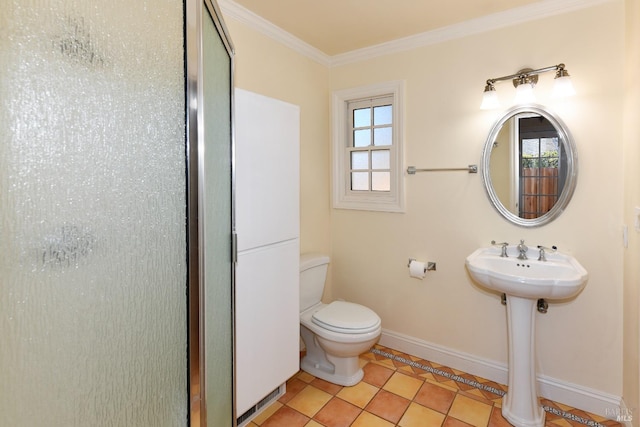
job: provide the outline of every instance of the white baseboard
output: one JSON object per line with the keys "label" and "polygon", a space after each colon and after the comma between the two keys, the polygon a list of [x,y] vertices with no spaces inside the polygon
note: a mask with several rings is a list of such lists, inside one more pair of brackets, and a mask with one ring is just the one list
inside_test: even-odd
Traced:
{"label": "white baseboard", "polygon": [[633,414],[633,410],[630,410],[627,406],[624,400],[625,399],[622,399],[620,407],[620,412],[619,416],[620,418],[620,422],[627,427],[633,427],[632,420]]}
{"label": "white baseboard", "polygon": [[[481,358],[477,356],[454,350],[445,347],[389,330],[383,329],[379,343],[384,346],[446,366],[502,384],[508,384],[508,368],[506,364]],[[546,376],[538,374],[538,392],[544,398],[595,414],[605,417],[614,419],[617,412],[625,413],[624,403],[621,397]]]}
{"label": "white baseboard", "polygon": [[485,359],[469,354],[450,349],[399,333],[385,329],[383,329],[379,343],[384,346],[446,366],[491,380],[501,384],[507,384],[508,380],[508,374],[507,365]]}

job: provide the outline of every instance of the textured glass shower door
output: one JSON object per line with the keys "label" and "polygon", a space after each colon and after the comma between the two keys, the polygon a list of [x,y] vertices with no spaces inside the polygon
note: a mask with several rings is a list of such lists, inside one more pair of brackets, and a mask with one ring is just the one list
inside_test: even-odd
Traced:
{"label": "textured glass shower door", "polygon": [[185,131],[183,1],[108,0],[0,0],[0,426],[22,427],[45,426],[185,426],[188,420],[186,261]]}

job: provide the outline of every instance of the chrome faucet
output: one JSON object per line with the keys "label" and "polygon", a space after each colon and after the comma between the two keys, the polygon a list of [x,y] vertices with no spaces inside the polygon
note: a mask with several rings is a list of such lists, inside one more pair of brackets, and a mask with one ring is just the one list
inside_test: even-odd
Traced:
{"label": "chrome faucet", "polygon": [[521,260],[526,260],[528,259],[527,255],[528,247],[524,244],[524,240],[522,238],[519,245],[518,243],[517,249],[519,252],[519,254],[517,258]]}
{"label": "chrome faucet", "polygon": [[507,250],[507,246],[510,244],[506,242],[498,243],[494,240],[492,240],[491,243],[493,245],[500,245],[501,247],[501,252],[500,257],[508,257]]}

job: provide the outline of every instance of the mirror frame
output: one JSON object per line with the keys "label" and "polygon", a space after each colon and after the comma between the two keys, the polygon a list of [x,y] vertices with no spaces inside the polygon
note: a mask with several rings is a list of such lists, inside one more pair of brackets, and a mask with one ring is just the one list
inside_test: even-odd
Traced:
{"label": "mirror frame", "polygon": [[[506,111],[498,121],[494,124],[489,133],[484,146],[482,158],[482,176],[486,192],[494,208],[509,222],[524,227],[537,227],[547,224],[559,216],[567,206],[574,192],[577,183],[578,165],[578,155],[575,143],[566,125],[553,113],[541,105],[529,104],[530,105],[515,106]],[[514,116],[523,113],[534,113],[546,118],[557,130],[560,143],[564,146],[567,156],[567,176],[563,191],[552,209],[540,217],[533,219],[527,219],[521,218],[507,209],[498,197],[493,187],[490,170],[491,152],[495,141],[503,125]]]}

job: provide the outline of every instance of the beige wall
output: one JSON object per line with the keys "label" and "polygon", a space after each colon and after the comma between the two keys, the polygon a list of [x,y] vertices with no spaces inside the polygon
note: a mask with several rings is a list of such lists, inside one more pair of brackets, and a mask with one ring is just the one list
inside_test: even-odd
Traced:
{"label": "beige wall", "polygon": [[[524,229],[509,224],[494,211],[483,189],[481,176],[462,172],[430,174],[424,173],[406,177],[407,213],[397,214],[335,210],[332,214],[333,298],[343,298],[370,306],[382,317],[384,328],[472,355],[506,363],[507,352],[505,311],[498,297],[474,286],[464,268],[464,258],[478,247],[488,245],[492,239],[516,243],[522,237],[531,245],[554,245],[576,256],[591,274],[586,288],[575,301],[551,305],[547,315],[538,315],[538,369],[541,374],[620,396],[622,391],[622,238],[622,142],[624,39],[624,3],[614,2],[567,14],[332,69],[331,90],[402,78],[406,83],[405,164],[420,167],[458,167],[479,162],[485,138],[499,113],[478,110],[485,79],[515,72],[524,67],[537,68],[565,62],[579,95],[561,103],[548,97],[554,74],[541,75],[536,92],[539,101],[554,109],[570,128],[578,146],[580,174],[576,191],[568,209],[554,223],[538,229]],[[408,257],[437,262],[437,269],[423,281],[409,278],[406,266]],[[514,90],[508,82],[496,87],[504,102],[512,98]]]}
{"label": "beige wall", "polygon": [[624,220],[629,227],[629,245],[624,254],[624,322],[623,348],[624,352],[623,377],[623,397],[628,408],[633,410],[632,414],[634,426],[640,425],[640,356],[639,328],[640,294],[640,242],[639,233],[634,230],[633,208],[640,206],[640,120],[640,86],[639,82],[640,70],[640,23],[637,19],[640,15],[640,0],[626,0],[626,60],[626,85],[624,137],[624,181],[625,185]]}
{"label": "beige wall", "polygon": [[[637,180],[638,172],[622,172],[623,156],[635,156],[630,168],[638,169],[637,124],[623,127],[624,95],[624,1],[617,1],[554,17],[331,69],[313,62],[230,18],[226,21],[236,48],[236,86],[300,105],[302,113],[301,158],[301,249],[330,252],[332,281],[327,297],[346,299],[368,305],[381,316],[386,329],[483,358],[506,363],[507,352],[505,311],[498,298],[473,285],[464,268],[464,258],[476,248],[493,240],[516,242],[522,237],[531,245],[554,245],[576,256],[591,274],[586,289],[574,301],[551,305],[547,315],[538,315],[538,371],[544,375],[620,396],[624,389],[631,397],[628,407],[638,407],[637,375],[638,365],[637,321],[636,314],[623,318],[623,291],[636,299],[624,309],[637,311],[637,280],[638,236],[631,233],[630,249],[623,251],[621,231],[629,206],[640,204],[637,185],[624,187],[625,181]],[[578,148],[580,174],[576,191],[568,209],[552,224],[536,229],[523,229],[507,223],[494,211],[484,191],[481,176],[458,172],[439,174],[424,173],[406,177],[407,213],[397,214],[330,209],[330,173],[329,94],[334,90],[399,79],[406,81],[405,164],[420,167],[457,167],[479,162],[485,138],[499,112],[485,112],[478,109],[485,80],[529,67],[536,68],[566,62],[578,95],[561,103],[549,97],[553,74],[542,75],[536,90],[538,101],[552,108],[571,129]],[[409,257],[437,262],[437,271],[429,273],[424,282],[409,278],[406,266]],[[497,88],[506,107],[513,94],[513,86],[502,82]],[[625,376],[623,381],[623,338],[626,347],[628,338],[633,349],[625,349]],[[637,17],[637,0],[626,0],[634,8]],[[638,103],[629,111],[637,117]]]}

